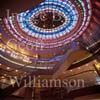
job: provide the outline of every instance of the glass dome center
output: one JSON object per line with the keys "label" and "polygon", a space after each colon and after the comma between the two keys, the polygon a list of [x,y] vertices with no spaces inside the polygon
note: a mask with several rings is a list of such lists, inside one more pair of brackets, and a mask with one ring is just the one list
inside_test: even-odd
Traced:
{"label": "glass dome center", "polygon": [[31,19],[32,24],[33,24],[38,27],[40,28],[49,29],[56,28],[63,24],[65,21],[65,19],[63,15],[58,12],[56,12],[52,10],[49,10],[40,12],[39,13],[34,15]]}

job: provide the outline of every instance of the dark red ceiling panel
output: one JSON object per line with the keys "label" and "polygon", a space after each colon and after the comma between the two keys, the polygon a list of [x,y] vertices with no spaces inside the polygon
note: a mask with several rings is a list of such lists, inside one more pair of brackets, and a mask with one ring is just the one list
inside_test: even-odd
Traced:
{"label": "dark red ceiling panel", "polygon": [[43,0],[0,0],[0,17],[5,17],[7,15],[7,11],[5,10],[9,9],[10,10],[10,14],[13,13],[18,13],[23,11],[27,11],[25,10],[33,8],[40,4]]}

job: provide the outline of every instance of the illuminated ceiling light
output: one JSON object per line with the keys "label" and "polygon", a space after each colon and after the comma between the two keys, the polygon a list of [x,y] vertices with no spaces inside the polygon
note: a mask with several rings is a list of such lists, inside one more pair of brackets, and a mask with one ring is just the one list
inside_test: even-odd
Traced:
{"label": "illuminated ceiling light", "polygon": [[7,67],[7,70],[10,70],[10,67]]}
{"label": "illuminated ceiling light", "polygon": [[0,78],[4,79],[6,77],[3,76]]}
{"label": "illuminated ceiling light", "polygon": [[54,27],[55,27],[54,23],[53,26]]}
{"label": "illuminated ceiling light", "polygon": [[98,71],[94,70],[94,73],[97,74],[97,72]]}
{"label": "illuminated ceiling light", "polygon": [[0,62],[0,67],[2,65]]}
{"label": "illuminated ceiling light", "polygon": [[19,77],[15,76],[14,75],[14,79],[17,79]]}
{"label": "illuminated ceiling light", "polygon": [[95,65],[99,70],[100,68],[100,63],[98,63],[96,64]]}
{"label": "illuminated ceiling light", "polygon": [[47,26],[43,25],[44,28]]}
{"label": "illuminated ceiling light", "polygon": [[4,74],[4,76],[7,76],[7,74]]}
{"label": "illuminated ceiling light", "polygon": [[78,69],[81,69],[79,66]]}
{"label": "illuminated ceiling light", "polygon": [[18,70],[14,70],[17,72],[18,72]]}
{"label": "illuminated ceiling light", "polygon": [[98,63],[97,60],[94,60],[94,63]]}
{"label": "illuminated ceiling light", "polygon": [[89,66],[89,64],[86,64],[86,66]]}
{"label": "illuminated ceiling light", "polygon": [[63,23],[65,21],[62,20],[61,22]]}
{"label": "illuminated ceiling light", "polygon": [[[34,40],[32,41],[22,36],[23,37],[18,37],[19,31],[19,29],[16,29],[15,25],[12,23],[17,22],[18,22],[19,28],[20,26],[20,31],[23,32],[27,33],[27,34],[32,36],[33,38],[37,39],[38,44],[37,42],[36,48],[37,47],[41,46],[40,45],[38,40],[40,39],[47,40],[51,40],[49,43],[45,43],[47,42],[46,40],[43,44],[42,42],[43,47],[47,48],[51,48],[60,46],[65,45],[73,41],[79,37],[79,36],[83,34],[83,33],[87,27],[90,21],[91,17],[91,5],[90,0],[84,0],[84,3],[82,0],[78,0],[71,2],[71,0],[63,0],[65,1],[59,0],[46,0],[40,4],[41,5],[33,9],[29,10],[28,10],[25,12],[19,13],[21,14],[16,15],[16,20],[12,20],[14,19],[11,17],[7,18],[6,17],[4,21],[7,27],[13,36],[19,39],[17,40],[21,40],[24,38],[26,41],[27,44],[29,40],[31,42],[34,44],[36,44],[36,41]],[[51,41],[54,40],[56,40],[54,39],[60,40],[55,43],[55,41]],[[34,24],[34,18],[36,23],[37,22],[38,23]],[[46,27],[43,27],[44,23],[45,24]],[[13,29],[16,33],[15,33],[11,30]],[[64,36],[64,39],[61,38]],[[51,17],[49,16],[50,14],[51,16]],[[41,17],[41,18],[38,17],[42,16]],[[78,17],[81,16],[81,18]],[[46,24],[49,23],[51,24]],[[52,25],[54,24],[55,26]],[[49,20],[50,18],[50,22]],[[43,22],[47,22],[45,23]],[[77,29],[76,27],[77,25]]]}
{"label": "illuminated ceiling light", "polygon": [[69,70],[72,72],[74,70]]}

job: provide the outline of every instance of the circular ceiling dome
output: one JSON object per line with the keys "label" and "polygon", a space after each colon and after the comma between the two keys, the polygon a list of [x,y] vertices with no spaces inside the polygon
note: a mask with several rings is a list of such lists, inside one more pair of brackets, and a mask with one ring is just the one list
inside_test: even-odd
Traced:
{"label": "circular ceiling dome", "polygon": [[[32,38],[32,40],[30,40],[24,37],[23,37],[27,43],[31,42],[33,46],[35,44],[36,47],[40,47],[42,45],[43,48],[51,48],[60,46],[65,45],[73,41],[79,37],[79,36],[83,34],[83,33],[86,29],[90,21],[91,15],[91,5],[90,0],[83,0],[85,1],[79,0],[45,0],[45,1],[35,8],[21,13],[16,16],[16,20],[19,27],[19,29],[14,26],[13,22],[12,17],[9,18],[9,22],[13,28],[14,32],[17,33],[19,33],[19,30],[28,36],[31,36]],[[17,37],[16,34],[13,35]],[[22,40],[19,38],[18,38],[18,39]]]}

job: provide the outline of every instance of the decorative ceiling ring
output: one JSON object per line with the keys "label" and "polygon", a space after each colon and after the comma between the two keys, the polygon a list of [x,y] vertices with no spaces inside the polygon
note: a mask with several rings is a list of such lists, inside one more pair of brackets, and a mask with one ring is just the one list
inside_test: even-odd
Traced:
{"label": "decorative ceiling ring", "polygon": [[[37,47],[39,47],[42,45],[43,48],[52,48],[60,46],[65,45],[73,41],[79,37],[79,36],[83,34],[83,33],[86,29],[89,23],[91,16],[91,7],[90,0],[85,0],[84,2],[81,0],[76,0],[72,2],[73,1],[65,0],[45,0],[44,2],[40,4],[37,8],[30,10],[21,13],[16,16],[17,17],[16,21],[17,21],[21,31],[28,35],[32,37],[32,39],[28,40],[30,39],[25,38],[22,36],[19,37],[20,33],[18,33],[18,30],[14,27],[12,19],[12,17],[8,18],[6,21],[5,20],[6,24],[8,19],[9,24],[11,24],[10,26],[14,32],[13,32],[10,30],[12,34],[20,40],[23,39],[21,40],[25,39],[26,43],[31,43]],[[51,13],[51,16],[50,18],[52,19],[51,22],[52,22],[50,26],[48,25],[47,21],[48,17]],[[36,20],[37,18],[37,22],[42,21],[42,27],[40,24],[36,25],[34,21],[34,19]],[[51,17],[57,18],[55,17],[57,17],[60,16],[60,20],[58,21],[54,21]],[[47,16],[41,16],[41,13],[42,15],[45,10]],[[53,16],[53,14],[58,14],[57,16]],[[41,18],[43,17],[44,19]],[[62,20],[62,25],[61,23]],[[44,22],[44,26],[43,24]],[[54,25],[56,26],[53,26]]]}

